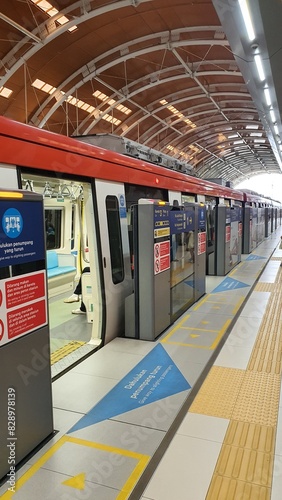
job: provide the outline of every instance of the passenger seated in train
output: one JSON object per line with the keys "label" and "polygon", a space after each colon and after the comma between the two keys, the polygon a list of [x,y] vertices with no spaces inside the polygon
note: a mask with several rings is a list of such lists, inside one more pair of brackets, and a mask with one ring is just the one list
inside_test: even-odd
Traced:
{"label": "passenger seated in train", "polygon": [[[86,308],[82,298],[82,290],[81,275],[78,283],[72,295],[63,301],[66,303],[72,303],[79,302],[81,296],[81,303],[79,308],[72,310],[72,314],[86,314]],[[88,272],[90,272],[90,267],[85,267],[82,272],[82,274]]]}

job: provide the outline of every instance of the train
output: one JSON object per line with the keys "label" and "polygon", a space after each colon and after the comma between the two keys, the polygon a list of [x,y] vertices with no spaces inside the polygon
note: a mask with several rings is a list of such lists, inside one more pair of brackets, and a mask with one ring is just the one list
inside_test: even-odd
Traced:
{"label": "train", "polygon": [[[52,257],[70,257],[75,269],[71,277],[59,276],[55,279],[48,278],[48,294],[50,305],[50,324],[56,338],[60,338],[56,319],[52,315],[52,303],[58,303],[62,307],[67,307],[68,326],[60,337],[67,339],[66,331],[74,333],[68,322],[72,319],[76,321],[76,329],[82,332],[78,322],[83,319],[71,315],[70,305],[64,304],[64,297],[70,294],[83,269],[88,266],[91,271],[85,278],[84,289],[88,297],[88,315],[84,318],[89,334],[88,341],[98,345],[103,345],[118,336],[123,336],[125,331],[125,303],[127,298],[134,293],[134,250],[132,246],[132,208],[142,200],[162,201],[171,207],[176,206],[190,208],[195,205],[205,207],[205,226],[203,231],[205,240],[206,268],[208,274],[217,274],[214,264],[217,249],[228,235],[224,230],[222,234],[217,230],[217,211],[226,206],[224,229],[236,207],[239,214],[236,220],[236,229],[242,237],[234,264],[239,263],[241,253],[248,253],[281,224],[282,213],[280,203],[247,191],[241,191],[228,187],[137,158],[88,143],[86,137],[81,140],[56,134],[5,118],[0,116],[0,136],[1,140],[0,161],[1,188],[18,189],[33,191],[43,195],[46,237],[46,255]],[[178,237],[178,259],[171,258],[172,288],[193,274],[196,264],[189,251],[186,235],[182,231]],[[190,305],[189,299],[184,307]]]}

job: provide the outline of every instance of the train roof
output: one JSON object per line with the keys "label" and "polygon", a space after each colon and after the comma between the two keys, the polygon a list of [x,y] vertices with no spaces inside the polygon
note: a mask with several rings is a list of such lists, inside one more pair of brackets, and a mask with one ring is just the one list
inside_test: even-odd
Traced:
{"label": "train roof", "polygon": [[[67,174],[79,175],[135,184],[150,185],[164,189],[178,190],[184,192],[199,193],[212,196],[230,198],[243,202],[243,193],[239,191],[163,167],[138,159],[108,150],[65,136],[20,123],[0,116],[0,124],[1,146],[0,161],[4,163],[56,172],[61,171]],[[109,168],[105,168],[106,161]],[[94,164],[92,159],[96,160]]]}

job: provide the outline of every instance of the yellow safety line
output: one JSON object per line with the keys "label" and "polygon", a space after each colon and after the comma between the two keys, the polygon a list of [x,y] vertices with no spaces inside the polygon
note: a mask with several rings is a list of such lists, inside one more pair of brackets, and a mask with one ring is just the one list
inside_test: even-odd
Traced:
{"label": "yellow safety line", "polygon": [[116,500],[126,500],[129,496],[141,475],[145,469],[151,457],[144,455],[139,461],[129,478],[124,485],[120,493],[117,497]]}
{"label": "yellow safety line", "polygon": [[194,312],[195,311],[198,310],[201,306],[202,305],[207,301],[210,296],[210,294],[207,294],[204,298],[199,301],[197,305],[193,307]]}
{"label": "yellow safety line", "polygon": [[228,319],[224,324],[220,331],[219,332],[216,338],[209,348],[211,350],[215,349],[215,348],[218,344],[220,340],[224,334],[227,330],[231,322],[231,319]]}
{"label": "yellow safety line", "polygon": [[245,299],[245,297],[241,296],[239,299],[237,304],[235,304],[235,306],[233,310],[232,311],[233,314],[236,315]]}
{"label": "yellow safety line", "polygon": [[171,336],[182,327],[183,323],[192,315],[188,314],[177,324],[165,338],[161,340],[162,343],[166,343]]}
{"label": "yellow safety line", "polygon": [[51,353],[51,365],[52,365],[59,361],[82,346],[86,344],[86,342],[78,341],[71,341],[71,342]]}
{"label": "yellow safety line", "polygon": [[139,453],[124,449],[103,444],[82,439],[69,436],[67,436],[67,441],[68,441],[72,443],[89,447],[112,453],[119,454],[132,458],[136,459],[138,460],[144,456],[144,455]]}

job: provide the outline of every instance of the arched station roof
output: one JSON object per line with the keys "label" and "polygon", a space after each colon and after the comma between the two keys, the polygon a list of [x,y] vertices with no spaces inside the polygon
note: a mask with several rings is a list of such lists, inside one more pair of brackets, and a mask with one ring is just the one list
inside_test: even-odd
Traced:
{"label": "arched station roof", "polygon": [[[236,183],[259,173],[281,173],[281,125],[279,97],[282,80],[279,74],[280,64],[282,3],[278,0],[155,0],[11,0],[1,2],[0,23],[0,115],[70,136],[101,134],[113,134],[144,145],[176,159],[178,164],[189,165],[195,175],[205,178],[221,178]],[[248,33],[240,5],[245,2],[248,6],[254,32],[253,39]],[[259,55],[263,73],[259,73],[256,55]]]}

